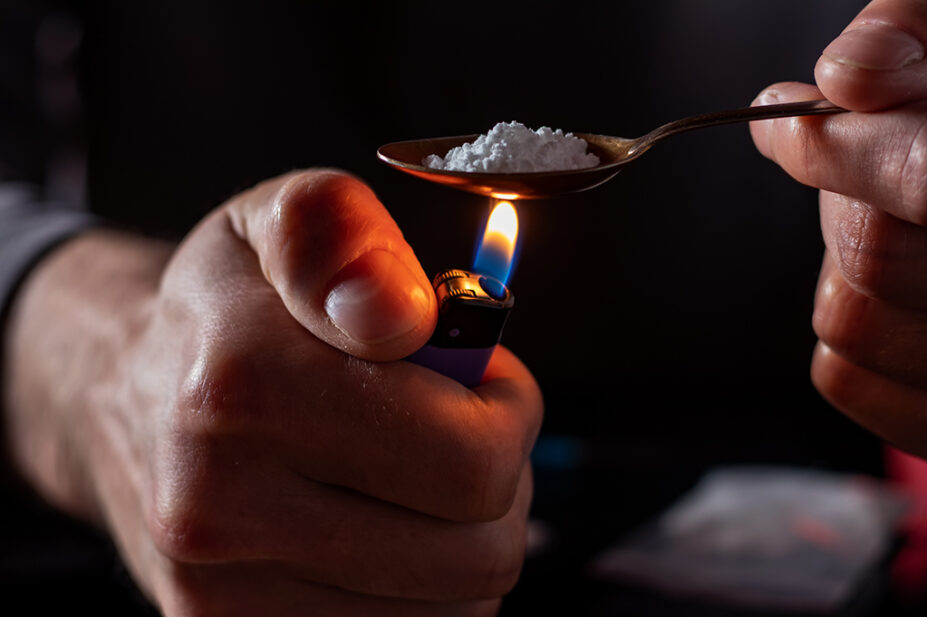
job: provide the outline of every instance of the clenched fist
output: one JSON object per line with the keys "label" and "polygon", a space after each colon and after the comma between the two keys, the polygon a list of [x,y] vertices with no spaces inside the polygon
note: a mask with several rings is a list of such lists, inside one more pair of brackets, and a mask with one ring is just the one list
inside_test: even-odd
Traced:
{"label": "clenched fist", "polygon": [[541,396],[527,369],[505,348],[495,354],[483,384],[472,391],[425,368],[399,360],[425,343],[435,325],[436,306],[429,282],[393,220],[366,185],[343,172],[320,170],[291,174],[262,184],[217,208],[176,248],[113,232],[91,232],[68,243],[48,257],[30,277],[16,303],[9,330],[4,379],[13,458],[23,474],[53,503],[102,526],[112,535],[139,585],[166,615],[492,615],[520,573],[532,487],[528,456],[541,422]]}

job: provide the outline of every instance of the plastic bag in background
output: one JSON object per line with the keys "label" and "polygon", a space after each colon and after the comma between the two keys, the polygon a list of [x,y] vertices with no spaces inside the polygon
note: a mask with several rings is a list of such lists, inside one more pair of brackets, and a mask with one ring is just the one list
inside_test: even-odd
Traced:
{"label": "plastic bag in background", "polygon": [[695,596],[724,605],[769,611],[835,613],[846,604],[888,551],[906,503],[901,495],[876,479],[811,470],[748,466],[717,469],[703,477],[697,486],[657,519],[601,555],[593,564],[593,573],[599,577],[640,585],[670,594]]}

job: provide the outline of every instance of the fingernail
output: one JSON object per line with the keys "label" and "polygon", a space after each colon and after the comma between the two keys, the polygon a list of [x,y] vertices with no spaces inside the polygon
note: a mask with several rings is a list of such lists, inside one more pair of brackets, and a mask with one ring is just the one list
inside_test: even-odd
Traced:
{"label": "fingernail", "polygon": [[343,332],[356,341],[367,343],[380,343],[400,337],[411,331],[422,322],[430,306],[429,290],[424,289],[416,277],[390,252],[383,250],[373,250],[363,255],[343,268],[335,277],[325,301],[325,310],[332,322]]}
{"label": "fingernail", "polygon": [[753,105],[768,105],[775,104],[779,102],[779,93],[774,90],[770,89],[764,91],[754,100]]}
{"label": "fingernail", "polygon": [[875,24],[866,24],[842,34],[824,49],[822,54],[833,61],[857,68],[883,71],[896,70],[923,60],[925,52],[923,44],[913,36],[889,25],[873,23]]}

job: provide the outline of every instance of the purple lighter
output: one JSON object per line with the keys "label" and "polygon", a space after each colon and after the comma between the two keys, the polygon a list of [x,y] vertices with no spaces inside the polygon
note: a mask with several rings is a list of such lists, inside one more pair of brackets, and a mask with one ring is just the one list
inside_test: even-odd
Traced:
{"label": "purple lighter", "polygon": [[496,278],[460,269],[451,269],[440,272],[432,281],[438,303],[438,322],[432,337],[426,345],[407,359],[420,365],[428,367],[469,387],[479,385],[492,354],[501,337],[504,326],[514,302],[514,297],[505,285]]}

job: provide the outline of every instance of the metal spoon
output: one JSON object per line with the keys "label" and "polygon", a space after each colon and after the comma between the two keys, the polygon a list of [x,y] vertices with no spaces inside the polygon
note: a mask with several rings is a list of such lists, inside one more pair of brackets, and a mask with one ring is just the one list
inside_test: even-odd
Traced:
{"label": "metal spoon", "polygon": [[443,157],[452,148],[475,140],[479,135],[470,135],[395,142],[381,146],[377,152],[379,158],[395,168],[418,177],[465,191],[503,199],[531,199],[548,198],[589,189],[602,184],[615,176],[624,165],[639,157],[660,140],[685,131],[724,124],[783,117],[835,113],[848,111],[825,100],[815,100],[744,108],[703,114],[680,119],[663,125],[640,137],[633,139],[590,134],[574,133],[589,143],[588,150],[599,157],[600,165],[584,169],[526,173],[475,173],[432,169],[423,166],[422,161],[427,155],[436,154]]}

